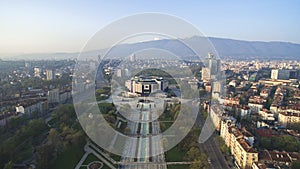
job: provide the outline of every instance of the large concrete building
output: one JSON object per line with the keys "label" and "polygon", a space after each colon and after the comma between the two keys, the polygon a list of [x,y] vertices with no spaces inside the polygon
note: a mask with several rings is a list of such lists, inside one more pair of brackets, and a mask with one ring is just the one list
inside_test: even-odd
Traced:
{"label": "large concrete building", "polygon": [[135,54],[131,54],[133,55],[130,55],[130,62],[135,62],[136,60],[136,58]]}
{"label": "large concrete building", "polygon": [[290,70],[290,79],[296,79],[300,80],[300,70]]}
{"label": "large concrete building", "polygon": [[284,69],[273,69],[271,72],[271,79],[276,80],[286,80],[290,79],[290,70]]}
{"label": "large concrete building", "polygon": [[37,77],[41,77],[42,71],[42,69],[38,67],[35,67],[34,70],[34,76]]}
{"label": "large concrete building", "polygon": [[51,80],[55,79],[56,75],[55,76],[55,71],[53,70],[46,70],[46,76],[47,80]]}
{"label": "large concrete building", "polygon": [[216,58],[216,56],[209,52],[204,61],[204,65],[205,65],[202,69],[202,80],[205,81],[210,81],[216,79],[217,79],[220,74],[221,70],[221,63],[220,59]]}
{"label": "large concrete building", "polygon": [[168,87],[168,81],[163,79],[163,78],[154,77],[150,77],[138,76],[140,77],[135,77],[130,80],[127,80],[125,83],[126,88],[130,91],[129,92],[142,96],[147,96],[151,93],[157,91],[163,91],[167,89]]}
{"label": "large concrete building", "polygon": [[206,83],[211,84],[211,90],[208,92],[212,92],[212,98],[217,99],[224,93],[222,93],[223,85],[224,85],[222,81],[220,81],[221,77],[221,63],[220,59],[219,59],[211,53],[208,53],[208,54],[204,60],[204,62],[203,60],[204,65],[202,68],[202,78],[203,82],[208,82]]}
{"label": "large concrete building", "polygon": [[218,81],[214,81],[212,84],[212,98],[216,99],[220,98],[221,95],[222,97],[222,91],[223,87],[222,82]]}
{"label": "large concrete building", "polygon": [[211,75],[210,70],[211,69],[207,67],[203,67],[202,70],[202,80],[205,81],[210,81]]}

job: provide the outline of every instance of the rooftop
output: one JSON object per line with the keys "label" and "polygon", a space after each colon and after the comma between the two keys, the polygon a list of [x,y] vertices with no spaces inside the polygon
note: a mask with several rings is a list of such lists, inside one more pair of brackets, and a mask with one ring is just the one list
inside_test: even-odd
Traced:
{"label": "rooftop", "polygon": [[247,143],[245,139],[238,139],[239,144],[241,145],[246,152],[251,153],[257,153],[257,151]]}

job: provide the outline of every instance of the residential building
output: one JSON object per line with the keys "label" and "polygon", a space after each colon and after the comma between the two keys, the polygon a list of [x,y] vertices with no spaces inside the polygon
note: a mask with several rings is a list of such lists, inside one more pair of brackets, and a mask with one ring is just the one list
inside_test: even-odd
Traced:
{"label": "residential building", "polygon": [[236,109],[238,113],[241,117],[244,117],[250,115],[251,111],[250,106],[244,105],[237,105]]}
{"label": "residential building", "polygon": [[221,121],[221,127],[220,136],[224,139],[225,143],[230,149],[231,153],[233,156],[235,160],[235,164],[240,168],[246,169],[251,167],[253,163],[258,161],[258,152],[252,147],[254,142],[254,138],[252,134],[247,131],[246,129],[242,129],[242,131],[235,126],[232,122],[225,119]]}
{"label": "residential building", "polygon": [[228,104],[237,105],[239,104],[239,98],[237,97],[232,98],[228,97],[226,97],[224,101],[224,104]]}
{"label": "residential building", "polygon": [[273,114],[270,110],[263,108],[261,109],[260,109],[258,113],[259,113],[259,116],[263,119],[261,120],[275,121],[274,112]]}
{"label": "residential building", "polygon": [[224,118],[221,122],[220,136],[224,139],[225,143],[228,146],[226,147],[230,147],[231,145],[231,132],[235,126],[235,124],[236,120],[231,118],[232,119],[228,118]]}
{"label": "residential building", "polygon": [[217,131],[220,131],[222,116],[224,113],[225,115],[225,111],[219,106],[221,105],[216,104],[214,105],[212,105],[209,112],[210,117]]}
{"label": "residential building", "polygon": [[300,123],[300,113],[290,112],[291,111],[286,111],[284,112],[280,112],[278,116],[278,122],[285,127],[291,127],[293,124]]}
{"label": "residential building", "polygon": [[30,115],[35,112],[38,113],[42,113],[43,111],[43,106],[41,101],[37,101],[35,102],[29,102],[25,104],[26,103],[19,104],[21,105],[16,106],[16,112],[19,113],[26,114]]}
{"label": "residential building", "polygon": [[240,139],[236,140],[236,146],[233,147],[233,156],[235,157],[236,163],[240,168],[246,169],[251,168],[253,163],[258,162],[258,152],[252,147],[247,143],[245,139]]}
{"label": "residential building", "polygon": [[55,104],[60,102],[59,93],[59,89],[54,89],[49,91],[48,92],[47,96],[48,104]]}
{"label": "residential building", "polygon": [[66,103],[68,99],[69,100],[71,97],[71,92],[69,91],[63,91],[59,93],[59,102],[62,103]]}
{"label": "residential building", "polygon": [[249,99],[248,105],[252,111],[257,113],[262,107],[263,109],[264,104],[266,101],[266,99],[260,96],[251,96]]}

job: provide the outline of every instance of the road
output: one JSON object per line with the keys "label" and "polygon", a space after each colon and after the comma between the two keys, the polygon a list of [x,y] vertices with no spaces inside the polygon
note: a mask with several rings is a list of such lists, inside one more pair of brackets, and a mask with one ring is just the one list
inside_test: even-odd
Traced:
{"label": "road", "polygon": [[[225,159],[225,158],[220,150],[219,146],[216,141],[215,139],[217,135],[215,134],[213,134],[207,141],[201,144],[199,144],[200,149],[205,152],[207,153],[208,157],[210,160],[211,161],[210,166],[209,168],[214,169],[230,169],[226,160]],[[201,129],[205,121],[200,114],[199,114],[196,122]]]}
{"label": "road", "polygon": [[[140,133],[137,133],[139,123],[135,121],[128,121],[128,126],[131,130],[131,134],[136,136],[139,135],[139,138],[135,141],[129,140],[131,141],[126,142],[124,154],[121,161],[119,168],[132,169],[142,169],[146,168],[167,169],[164,155],[161,144],[160,145],[160,140],[156,139],[159,137],[152,137],[148,134],[156,135],[160,133],[160,128],[158,120],[152,122],[151,134],[150,131],[150,121],[152,121],[152,116],[158,116],[152,114],[157,111],[151,111],[150,103],[140,103],[137,107],[138,111],[132,111],[129,118],[132,119],[140,119],[141,123],[140,124]],[[129,158],[134,156],[140,157],[135,160],[134,158]],[[159,154],[160,155],[152,156],[155,154]]]}
{"label": "road", "polygon": [[200,144],[200,149],[205,151],[206,152],[208,156],[211,161],[210,168],[215,169],[229,169],[228,163],[226,161],[215,140],[215,136],[213,136],[204,143],[202,144]]}

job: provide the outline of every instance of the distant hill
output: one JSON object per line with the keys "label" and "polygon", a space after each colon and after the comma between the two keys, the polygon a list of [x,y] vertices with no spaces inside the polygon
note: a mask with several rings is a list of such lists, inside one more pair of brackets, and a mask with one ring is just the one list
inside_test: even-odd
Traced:
{"label": "distant hill", "polygon": [[[237,40],[221,38],[209,37],[208,39],[215,48],[219,54],[219,56],[223,59],[227,58],[240,60],[249,59],[278,60],[286,59],[287,60],[300,60],[300,44],[291,43],[287,42],[273,42],[251,41]],[[114,47],[107,56],[110,58],[115,58],[127,56],[138,51],[148,48],[163,49],[161,50],[171,51],[183,59],[193,59],[196,54],[177,40],[163,39],[164,40],[159,40],[135,43],[133,44],[122,44]],[[78,55],[78,53],[54,53],[50,54],[31,54],[10,56],[9,59],[59,59],[76,58]],[[203,56],[206,55],[208,51],[213,51],[212,47],[208,42],[206,38],[200,37],[192,37],[183,40],[191,47],[196,46],[201,47],[197,53]],[[84,55],[88,58],[92,58],[96,59],[99,54],[103,56],[106,49],[85,52]],[[1,59],[8,59],[3,57],[0,56]],[[148,51],[147,55],[152,55],[149,53]]]}
{"label": "distant hill", "polygon": [[214,45],[216,49],[220,55],[222,57],[229,58],[227,57],[233,58],[242,59],[246,57],[250,58],[263,59],[281,59],[300,60],[300,44],[291,43],[287,42],[273,42],[251,41],[247,41],[227,39],[217,38],[209,38],[210,40]]}
{"label": "distant hill", "polygon": [[[251,41],[236,40],[230,39],[219,38],[209,37],[208,39],[216,50],[222,59],[228,58],[235,59],[252,59],[277,60],[279,59],[300,60],[300,44],[291,43],[287,42],[273,42]],[[156,48],[163,49],[171,51],[184,59],[193,58],[194,52],[187,47],[181,44],[179,41],[175,40],[163,39],[165,40],[160,40],[144,42],[132,44],[123,44],[115,47],[113,54],[109,57],[118,56],[127,56],[136,51],[140,50],[144,48]],[[209,51],[213,51],[212,46],[208,42],[206,38],[200,37],[192,37],[183,40],[191,47],[196,46],[201,46],[197,52],[202,56],[206,55]]]}

